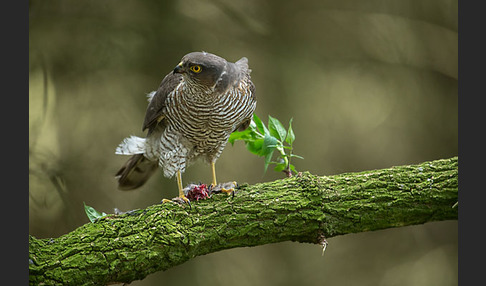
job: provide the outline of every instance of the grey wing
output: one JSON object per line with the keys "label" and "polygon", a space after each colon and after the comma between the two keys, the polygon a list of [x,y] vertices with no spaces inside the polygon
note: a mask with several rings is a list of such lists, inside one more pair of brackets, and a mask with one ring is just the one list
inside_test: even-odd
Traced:
{"label": "grey wing", "polygon": [[142,129],[143,131],[148,128],[148,135],[152,132],[163,119],[165,115],[165,110],[167,95],[175,89],[182,79],[182,75],[171,72],[165,76],[161,83],[159,87],[149,104],[147,108],[143,125]]}
{"label": "grey wing", "polygon": [[[251,122],[253,115],[253,113],[250,118],[248,118],[245,120],[232,131],[243,131],[248,128]],[[256,98],[255,87],[253,83],[250,79],[248,79],[249,89],[252,99],[253,102],[256,102]]]}

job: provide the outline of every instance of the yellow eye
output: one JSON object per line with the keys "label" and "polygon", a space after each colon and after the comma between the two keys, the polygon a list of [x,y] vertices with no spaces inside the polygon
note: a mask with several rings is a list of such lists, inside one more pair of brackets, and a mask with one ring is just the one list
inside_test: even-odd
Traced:
{"label": "yellow eye", "polygon": [[190,67],[190,70],[196,73],[200,73],[202,71],[202,67],[199,65],[194,65]]}

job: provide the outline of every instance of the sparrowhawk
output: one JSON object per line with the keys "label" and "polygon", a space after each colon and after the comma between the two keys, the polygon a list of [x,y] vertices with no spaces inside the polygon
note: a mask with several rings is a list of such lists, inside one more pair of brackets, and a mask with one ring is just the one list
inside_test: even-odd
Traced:
{"label": "sparrowhawk", "polygon": [[118,181],[118,188],[122,190],[130,190],[142,186],[158,167],[162,168],[164,176],[169,178],[176,175],[179,191],[179,197],[187,201],[183,192],[181,173],[196,159],[201,158],[211,165],[213,186],[217,185],[215,169],[215,162],[221,154],[231,133],[237,130],[241,131],[247,128],[251,121],[256,105],[255,87],[250,78],[250,70],[248,66],[248,60],[244,57],[234,63],[228,62],[223,58],[207,52],[193,52],[184,56],[178,65],[168,74],[163,79],[157,91],[151,92],[142,130],[149,129],[145,138],[133,136],[124,139],[116,150],[116,154],[132,155],[116,174]]}

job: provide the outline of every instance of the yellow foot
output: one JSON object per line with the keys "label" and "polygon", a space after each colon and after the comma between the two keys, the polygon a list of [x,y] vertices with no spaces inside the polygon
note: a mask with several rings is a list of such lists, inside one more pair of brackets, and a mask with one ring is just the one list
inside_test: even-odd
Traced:
{"label": "yellow foot", "polygon": [[234,194],[235,190],[238,186],[237,182],[233,181],[234,182],[221,183],[215,186],[212,183],[211,188],[211,193],[217,192],[215,193],[223,192],[227,194]]}
{"label": "yellow foot", "polygon": [[181,205],[185,203],[189,204],[190,207],[190,201],[187,197],[183,195],[183,196],[176,197],[170,200],[168,199],[164,199],[163,198],[162,203],[166,203],[169,202],[181,204]]}

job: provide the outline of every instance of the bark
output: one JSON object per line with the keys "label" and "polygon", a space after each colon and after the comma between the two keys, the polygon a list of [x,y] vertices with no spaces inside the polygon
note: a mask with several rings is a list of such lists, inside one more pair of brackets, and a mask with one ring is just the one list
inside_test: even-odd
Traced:
{"label": "bark", "polygon": [[86,224],[58,238],[38,239],[29,235],[29,271],[30,285],[101,285],[139,280],[154,272],[171,268],[197,256],[235,247],[253,246],[286,241],[325,244],[325,238],[346,234],[445,220],[456,220],[458,216],[458,157],[413,165],[399,166],[385,169],[328,176],[316,176],[306,172],[290,178],[252,185],[242,185],[234,197],[216,193],[210,199],[191,202],[192,206],[168,203],[155,205],[121,215],[109,215],[92,223]]}

